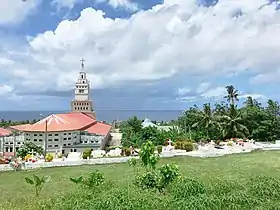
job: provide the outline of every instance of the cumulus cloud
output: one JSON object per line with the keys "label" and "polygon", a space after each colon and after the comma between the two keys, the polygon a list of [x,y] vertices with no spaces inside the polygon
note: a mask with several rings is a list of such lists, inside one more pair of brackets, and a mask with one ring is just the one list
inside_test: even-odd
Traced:
{"label": "cumulus cloud", "polygon": [[[198,76],[206,80],[211,77],[218,77],[231,74],[240,74],[245,71],[251,71],[257,74],[272,74],[280,64],[279,54],[280,42],[278,34],[280,34],[280,14],[275,3],[268,4],[267,0],[245,0],[232,1],[220,0],[214,7],[203,7],[198,5],[196,0],[166,0],[162,5],[158,5],[147,11],[139,11],[128,19],[112,19],[105,17],[104,13],[91,8],[84,9],[77,20],[63,20],[54,31],[47,31],[30,38],[21,58],[25,62],[18,62],[10,65],[9,70],[15,77],[10,82],[16,89],[35,90],[55,90],[62,91],[72,89],[79,70],[79,61],[82,56],[86,61],[86,69],[93,88],[110,87],[130,81],[155,81],[173,76],[180,73],[190,79],[194,76]],[[214,90],[207,90],[207,82],[199,87],[196,92],[207,98],[214,97],[224,94],[225,87],[218,87]],[[126,1],[111,1],[111,5],[124,5]]]}
{"label": "cumulus cloud", "polygon": [[16,24],[22,22],[29,14],[35,10],[37,6],[41,3],[41,0],[30,0],[26,1],[20,0],[1,0],[0,7],[0,26],[3,25]]}
{"label": "cumulus cloud", "polygon": [[116,9],[118,8],[122,8],[132,11],[137,11],[138,9],[138,5],[130,0],[96,0],[98,4],[99,3],[104,3],[104,2],[108,3],[111,6]]}

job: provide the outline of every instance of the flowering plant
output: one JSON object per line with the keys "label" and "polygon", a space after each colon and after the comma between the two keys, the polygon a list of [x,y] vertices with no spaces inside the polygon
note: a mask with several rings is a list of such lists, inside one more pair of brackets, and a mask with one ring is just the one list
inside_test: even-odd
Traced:
{"label": "flowering plant", "polygon": [[10,166],[12,167],[14,171],[17,171],[22,170],[22,166],[24,165],[24,162],[18,160],[18,159],[14,159],[16,160],[10,162]]}

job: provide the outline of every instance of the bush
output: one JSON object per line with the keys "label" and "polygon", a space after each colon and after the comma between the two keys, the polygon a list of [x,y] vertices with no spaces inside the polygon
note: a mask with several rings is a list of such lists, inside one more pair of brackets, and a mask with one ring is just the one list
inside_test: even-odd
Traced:
{"label": "bush", "polygon": [[46,163],[47,162],[51,162],[54,158],[54,156],[52,154],[48,153],[45,158]]}
{"label": "bush", "polygon": [[179,141],[175,142],[175,149],[183,149],[183,142]]}
{"label": "bush", "polygon": [[88,177],[84,179],[83,176],[81,176],[77,178],[70,178],[70,181],[76,184],[82,184],[87,187],[92,188],[96,187],[102,184],[104,184],[105,180],[103,173],[99,172],[100,171],[96,170],[92,172],[91,172]]}
{"label": "bush", "polygon": [[62,158],[64,156],[60,153],[58,153],[57,157],[60,158]]}
{"label": "bush", "polygon": [[187,151],[186,152],[194,151],[193,150],[194,148],[193,143],[189,142],[184,142],[183,145],[183,149]]}
{"label": "bush", "polygon": [[161,154],[163,149],[163,148],[160,144],[158,147],[157,145],[157,150],[158,154]]}
{"label": "bush", "polygon": [[83,160],[84,159],[87,159],[91,157],[91,149],[85,149],[82,155]]}
{"label": "bush", "polygon": [[161,190],[166,187],[176,179],[179,175],[179,169],[178,165],[171,163],[173,164],[169,164],[163,165],[159,168],[160,176],[160,181],[159,186],[158,184],[160,190]]}
{"label": "bush", "polygon": [[130,148],[126,147],[125,146],[122,150],[122,156],[130,156],[131,154]]}
{"label": "bush", "polygon": [[158,182],[159,178],[157,173],[153,171],[148,171],[150,172],[145,172],[144,174],[136,176],[136,180],[135,181],[137,186],[141,187],[143,189],[149,189],[156,188],[158,186]]}

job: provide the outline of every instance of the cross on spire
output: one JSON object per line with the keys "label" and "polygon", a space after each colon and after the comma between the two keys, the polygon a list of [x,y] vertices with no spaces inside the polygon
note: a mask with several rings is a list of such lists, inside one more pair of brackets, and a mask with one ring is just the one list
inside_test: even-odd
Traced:
{"label": "cross on spire", "polygon": [[83,58],[80,60],[81,62],[82,69],[84,69],[84,62],[85,60]]}

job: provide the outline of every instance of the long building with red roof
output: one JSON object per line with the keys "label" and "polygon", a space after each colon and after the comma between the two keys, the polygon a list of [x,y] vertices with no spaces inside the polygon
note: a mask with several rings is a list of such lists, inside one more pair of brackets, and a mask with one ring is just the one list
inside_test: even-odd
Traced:
{"label": "long building with red roof", "polygon": [[[111,125],[97,121],[91,100],[89,98],[89,91],[90,87],[82,64],[82,69],[80,73],[80,77],[75,85],[75,95],[74,100],[71,101],[71,113],[53,114],[33,124],[27,124],[11,126],[7,129],[0,129],[0,135],[5,136],[0,144],[2,143],[2,148],[0,145],[0,153],[7,153],[16,152],[24,142],[29,141],[46,148],[47,152],[58,152],[62,153],[77,152],[82,152],[85,148],[96,149],[103,149],[110,138]],[[17,131],[21,135],[11,138],[12,131]]]}

